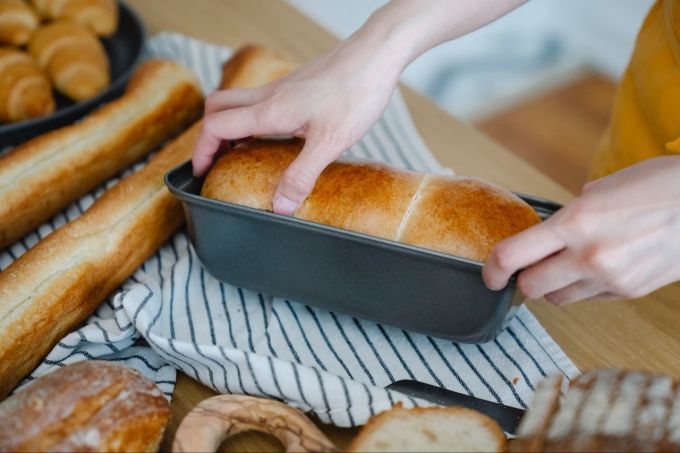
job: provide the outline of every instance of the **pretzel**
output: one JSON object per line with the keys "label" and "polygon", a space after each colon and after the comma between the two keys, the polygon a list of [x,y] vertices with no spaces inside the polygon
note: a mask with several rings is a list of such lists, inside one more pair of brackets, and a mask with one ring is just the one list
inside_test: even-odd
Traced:
{"label": "pretzel", "polygon": [[270,434],[281,441],[287,452],[334,452],[339,451],[312,422],[300,411],[278,401],[269,399],[238,395],[219,395],[205,400],[192,409],[190,413],[183,419],[176,433],[172,448],[172,452],[214,452],[225,439],[241,432],[255,430]]}

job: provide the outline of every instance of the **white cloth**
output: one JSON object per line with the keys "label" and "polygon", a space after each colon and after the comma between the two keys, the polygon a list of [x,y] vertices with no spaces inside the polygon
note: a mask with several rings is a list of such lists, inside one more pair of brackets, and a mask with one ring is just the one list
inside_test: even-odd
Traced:
{"label": "white cloth", "polygon": [[[77,330],[62,339],[27,381],[65,364],[95,357],[123,362],[145,372],[170,398],[175,381],[174,367],[220,392],[271,396],[312,412],[323,421],[345,427],[364,423],[368,417],[401,400],[408,406],[419,403],[398,393],[385,391],[383,387],[398,379],[414,379],[513,406],[526,407],[536,384],[545,375],[559,373],[572,379],[579,371],[524,306],[516,310],[496,340],[480,345],[458,344],[261,294],[215,281],[201,266],[184,233],[180,232],[158,251]],[[445,171],[427,149],[417,133],[402,98],[397,91],[381,121],[348,153],[352,156],[386,161],[396,166],[424,171]],[[161,33],[147,42],[146,55],[177,59],[197,73],[206,92],[217,86],[221,63],[231,54],[230,50],[172,33]],[[114,179],[86,196],[10,248],[0,252],[1,270],[52,230],[82,213],[104,189],[116,183]],[[132,346],[142,336],[151,347]]]}

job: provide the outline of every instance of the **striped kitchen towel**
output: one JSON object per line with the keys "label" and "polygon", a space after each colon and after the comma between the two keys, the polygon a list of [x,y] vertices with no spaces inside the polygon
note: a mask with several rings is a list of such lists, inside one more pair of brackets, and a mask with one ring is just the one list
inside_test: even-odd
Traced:
{"label": "striped kitchen towel", "polygon": [[[368,417],[401,400],[407,406],[422,403],[383,388],[395,380],[414,379],[516,407],[526,407],[538,380],[549,374],[560,374],[572,379],[579,371],[526,308],[521,306],[508,320],[505,328],[495,340],[482,345],[463,345],[307,306],[216,281],[201,266],[184,232],[180,232],[158,251],[76,331],[64,337],[27,381],[68,363],[95,357],[123,362],[146,372],[170,398],[175,380],[174,367],[220,392],[270,396],[314,413],[323,421],[345,427],[364,423]],[[432,172],[446,172],[427,149],[418,134],[398,91],[381,120],[348,154],[352,157],[386,161],[399,167]],[[221,63],[231,54],[230,50],[173,33],[161,33],[147,43],[146,55],[174,58],[196,71],[206,92],[217,86]],[[0,269],[6,268],[14,259],[55,228],[79,215],[108,187],[116,183],[114,179],[77,202],[18,243],[0,253]]]}

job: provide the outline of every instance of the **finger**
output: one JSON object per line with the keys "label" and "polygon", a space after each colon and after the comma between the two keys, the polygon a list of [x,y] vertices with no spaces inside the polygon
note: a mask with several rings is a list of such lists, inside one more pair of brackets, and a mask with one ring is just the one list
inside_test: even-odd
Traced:
{"label": "finger", "polygon": [[565,243],[554,230],[549,220],[523,231],[500,242],[494,249],[484,265],[482,274],[487,287],[493,290],[499,290],[505,287],[510,277],[517,271],[561,250],[565,247]]}
{"label": "finger", "polygon": [[562,305],[591,298],[601,293],[600,289],[594,283],[587,281],[581,280],[557,291],[546,294],[544,298],[551,303],[557,305]]}
{"label": "finger", "polygon": [[330,148],[320,139],[314,139],[309,137],[300,153],[281,176],[273,202],[273,210],[277,213],[287,215],[293,215],[298,207],[311,192],[318,177],[325,167],[337,157],[344,150]]}
{"label": "finger", "polygon": [[601,182],[604,178],[599,178],[588,182],[582,186],[581,192],[582,194],[587,192],[591,190]]}
{"label": "finger", "polygon": [[203,125],[195,145],[192,160],[194,176],[202,176],[211,165],[213,158],[223,140],[233,140],[255,135],[277,134],[289,132],[285,130],[285,121],[274,120],[266,113],[264,104],[259,104],[254,106],[232,109],[206,115],[203,120]]}
{"label": "finger", "polygon": [[270,89],[268,85],[251,88],[233,89],[215,91],[211,93],[206,97],[205,106],[205,114],[213,113],[222,110],[230,109],[252,105],[261,102],[269,95]]}
{"label": "finger", "polygon": [[593,301],[607,301],[620,300],[623,298],[619,295],[617,295],[613,293],[607,292],[602,292],[586,299],[586,300]]}
{"label": "finger", "polygon": [[547,294],[562,289],[584,277],[582,267],[578,265],[578,261],[570,250],[566,249],[537,263],[522,271],[518,276],[517,285],[521,293],[530,299],[537,299]]}

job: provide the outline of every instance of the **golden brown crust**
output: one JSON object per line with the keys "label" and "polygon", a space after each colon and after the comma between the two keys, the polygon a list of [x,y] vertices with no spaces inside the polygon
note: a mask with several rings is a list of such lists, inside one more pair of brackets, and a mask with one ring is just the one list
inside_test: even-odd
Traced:
{"label": "golden brown crust", "polygon": [[222,80],[229,82],[221,86],[221,89],[236,88],[248,88],[263,85],[281,77],[293,70],[295,66],[276,53],[259,45],[250,44],[240,48],[234,55],[234,56],[223,65]]}
{"label": "golden brown crust", "polygon": [[431,176],[425,182],[419,193],[419,197],[405,225],[399,241],[479,261],[485,261],[496,244],[505,238],[517,233],[540,222],[538,215],[531,207],[514,195],[502,188],[477,178],[461,177]]}
{"label": "golden brown crust", "polygon": [[[497,242],[541,221],[534,210],[514,195],[490,183],[474,178],[436,176],[396,170],[384,165],[335,162],[321,173],[312,192],[295,213],[295,217],[402,242],[472,259],[483,261]],[[206,177],[202,191],[203,196],[259,209],[272,210],[272,201],[280,176],[301,150],[303,143],[300,139],[285,140],[252,140],[241,143],[217,161]]]}
{"label": "golden brown crust", "polygon": [[0,404],[0,451],[156,451],[170,415],[170,407],[167,400],[154,384],[135,370],[103,361],[85,361],[56,370],[38,379]]}
{"label": "golden brown crust", "polygon": [[55,103],[49,79],[31,55],[11,47],[0,47],[0,122],[8,122],[19,121],[45,115],[54,111]]}
{"label": "golden brown crust", "polygon": [[53,214],[143,156],[200,115],[202,98],[198,84],[191,72],[170,61],[151,60],[141,65],[124,95],[90,115],[80,122],[43,135],[20,146],[0,158],[0,248],[13,243],[39,225]]}
{"label": "golden brown crust", "polygon": [[29,43],[28,49],[48,74],[56,89],[72,99],[78,101],[88,99],[96,95],[109,85],[110,81],[109,65],[108,60],[104,47],[94,33],[86,27],[72,21],[60,20],[41,27],[34,33]]}
{"label": "golden brown crust", "polygon": [[506,443],[506,438],[502,431],[496,422],[485,415],[473,410],[456,406],[417,407],[409,409],[404,409],[402,404],[399,402],[390,409],[382,412],[370,418],[368,422],[364,425],[359,433],[350,443],[347,448],[347,452],[359,452],[366,451],[366,443],[373,435],[382,428],[384,424],[394,418],[415,418],[422,414],[447,415],[451,415],[460,416],[475,420],[481,426],[493,435],[498,442],[499,451],[504,451]]}
{"label": "golden brown crust", "polygon": [[59,19],[68,19],[90,28],[97,34],[101,36],[110,36],[117,30],[119,12],[115,0],[33,0],[34,5],[41,16],[48,20]]}
{"label": "golden brown crust", "polygon": [[56,230],[19,258],[0,274],[0,397],[10,391],[17,382],[35,366],[57,341],[86,318],[108,294],[125,281],[183,222],[180,204],[166,189],[163,182],[165,172],[189,158],[200,127],[197,123],[156,155],[145,167],[129,176],[104,193],[82,216]]}
{"label": "golden brown crust", "polygon": [[39,21],[37,16],[31,7],[22,0],[0,0],[0,44],[7,44],[19,46],[25,45],[39,25]]}
{"label": "golden brown crust", "polygon": [[[106,192],[79,218],[56,230],[15,261],[0,274],[0,398],[7,394],[30,370],[34,368],[59,339],[85,319],[107,295],[119,285],[177,230],[183,221],[180,203],[164,187],[163,176],[170,169],[189,159],[201,127],[200,120],[161,150],[142,169],[123,179]],[[26,147],[27,151],[13,157],[12,167],[18,165],[41,151],[34,149],[54,140],[64,140],[66,133],[59,131],[34,140],[34,145]],[[140,140],[139,131],[151,130],[154,135],[164,123],[144,121],[137,125],[136,142]],[[231,80],[223,80],[222,86],[234,86]],[[186,105],[166,110],[187,109]],[[131,84],[140,83],[140,89],[146,85],[137,80]],[[88,123],[87,119],[73,128]],[[114,109],[109,105],[103,109]]]}

